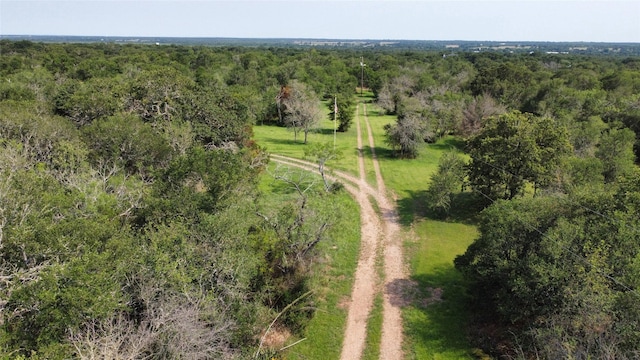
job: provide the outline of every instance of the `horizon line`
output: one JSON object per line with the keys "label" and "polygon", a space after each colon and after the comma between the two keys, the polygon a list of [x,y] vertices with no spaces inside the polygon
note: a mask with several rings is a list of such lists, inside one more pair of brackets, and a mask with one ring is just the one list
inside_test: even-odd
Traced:
{"label": "horizon line", "polygon": [[402,41],[407,42],[486,42],[497,43],[576,43],[609,44],[636,44],[640,45],[640,42],[628,41],[600,41],[578,40],[481,40],[475,40],[449,39],[445,40],[439,39],[406,39],[384,38],[339,38],[307,37],[244,37],[222,36],[179,36],[157,35],[84,35],[36,34],[0,34],[0,38],[7,37],[56,37],[99,38],[137,38],[154,39],[161,38],[184,39],[213,39],[236,40],[297,40],[330,41],[354,42],[363,41],[375,42],[393,41],[398,42]]}

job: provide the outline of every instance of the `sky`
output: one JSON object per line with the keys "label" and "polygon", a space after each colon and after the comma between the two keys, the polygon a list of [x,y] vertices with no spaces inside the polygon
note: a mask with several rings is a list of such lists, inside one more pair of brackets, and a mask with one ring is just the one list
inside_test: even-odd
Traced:
{"label": "sky", "polygon": [[640,42],[640,0],[575,0],[569,1],[547,0],[482,0],[476,1],[454,0],[389,0],[385,1],[305,0],[274,1],[270,0],[184,0],[0,0],[0,35],[59,35],[185,37],[282,38],[408,40],[533,41],[636,42]]}

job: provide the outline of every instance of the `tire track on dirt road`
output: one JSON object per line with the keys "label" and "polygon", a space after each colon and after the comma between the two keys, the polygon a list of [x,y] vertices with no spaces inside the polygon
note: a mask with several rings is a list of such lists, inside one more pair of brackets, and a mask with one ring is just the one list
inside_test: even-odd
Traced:
{"label": "tire track on dirt road", "polygon": [[[358,177],[339,171],[327,171],[329,180],[346,182],[345,187],[361,207],[361,246],[349,305],[341,355],[341,360],[357,360],[361,358],[366,344],[366,333],[367,323],[373,307],[373,302],[380,289],[380,281],[376,269],[376,261],[381,248],[384,272],[382,292],[383,296],[383,316],[379,359],[384,360],[398,360],[403,358],[402,345],[403,333],[400,303],[397,299],[402,296],[402,289],[397,286],[405,276],[402,248],[402,241],[399,220],[393,201],[388,198],[386,189],[375,152],[375,143],[366,111],[366,104],[362,103],[357,106],[356,122],[359,173]],[[371,151],[377,186],[376,189],[366,182],[366,177],[361,124],[361,117],[367,128],[369,146]],[[302,160],[271,154],[272,161],[282,164],[300,168],[318,173],[317,164]],[[376,213],[371,197],[377,203],[380,213]],[[362,116],[359,114],[362,105]]]}
{"label": "tire track on dirt road", "polygon": [[366,104],[362,103],[364,121],[367,127],[368,137],[379,196],[375,197],[382,214],[384,229],[383,255],[384,263],[383,314],[380,349],[380,360],[403,359],[402,345],[403,339],[402,315],[398,298],[402,296],[403,289],[398,287],[406,277],[404,267],[404,258],[402,248],[402,240],[398,215],[393,201],[389,199],[387,191],[381,172],[375,149],[375,144],[371,127],[367,114]]}

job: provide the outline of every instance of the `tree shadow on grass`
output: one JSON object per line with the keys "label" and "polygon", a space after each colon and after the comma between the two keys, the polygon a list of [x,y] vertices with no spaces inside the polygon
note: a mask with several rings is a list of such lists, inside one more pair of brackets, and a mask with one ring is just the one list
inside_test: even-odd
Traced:
{"label": "tree shadow on grass", "polygon": [[449,213],[439,213],[429,208],[428,203],[429,201],[426,190],[413,191],[408,190],[409,197],[398,200],[397,205],[401,225],[408,226],[417,219],[429,219],[468,224],[475,224],[477,220],[477,215],[482,209],[482,203],[476,194],[469,192],[465,192],[454,194],[452,198],[451,207]]}
{"label": "tree shadow on grass", "polygon": [[[388,148],[375,146],[373,149],[378,159],[382,158],[387,159],[395,159],[402,160],[395,156],[395,152],[391,149]],[[364,147],[370,152],[371,152],[371,147],[369,146]]]}
{"label": "tree shadow on grass", "polygon": [[295,140],[293,138],[289,139],[275,138],[265,138],[263,143],[269,143],[287,145],[296,145],[305,146],[305,145],[301,139]]}
{"label": "tree shadow on grass", "polygon": [[405,326],[407,333],[411,334],[432,351],[442,352],[468,353],[470,346],[466,334],[466,330],[469,324],[470,312],[468,308],[468,298],[466,292],[466,286],[461,274],[450,264],[444,264],[425,274],[414,275],[411,279],[416,285],[415,296],[412,307],[405,318]]}
{"label": "tree shadow on grass", "polygon": [[456,149],[462,151],[465,147],[465,141],[461,139],[452,137],[449,137],[444,140],[429,144],[428,147],[435,150],[445,150]]}
{"label": "tree shadow on grass", "polygon": [[402,198],[397,201],[397,207],[400,223],[404,226],[410,226],[416,218],[424,218],[426,212],[427,192],[423,190],[415,191],[407,190],[409,197]]}
{"label": "tree shadow on grass", "polygon": [[[331,129],[327,128],[323,128],[315,131],[315,133],[321,134],[324,135],[332,135],[334,134],[334,130],[332,127]],[[336,133],[340,134],[345,132],[343,132],[338,130],[336,130]]]}

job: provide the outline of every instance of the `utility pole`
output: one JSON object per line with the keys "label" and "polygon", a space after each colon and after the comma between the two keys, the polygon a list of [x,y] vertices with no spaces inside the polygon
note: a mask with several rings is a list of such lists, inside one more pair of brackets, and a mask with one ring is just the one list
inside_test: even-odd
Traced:
{"label": "utility pole", "polygon": [[337,103],[337,96],[334,96],[334,142],[333,147],[335,152],[336,145],[336,141],[337,123],[337,114],[338,110]]}
{"label": "utility pole", "polygon": [[366,64],[364,64],[363,58],[361,55],[361,60],[360,64],[361,68],[361,96],[363,95],[364,81],[364,66],[365,68]]}

